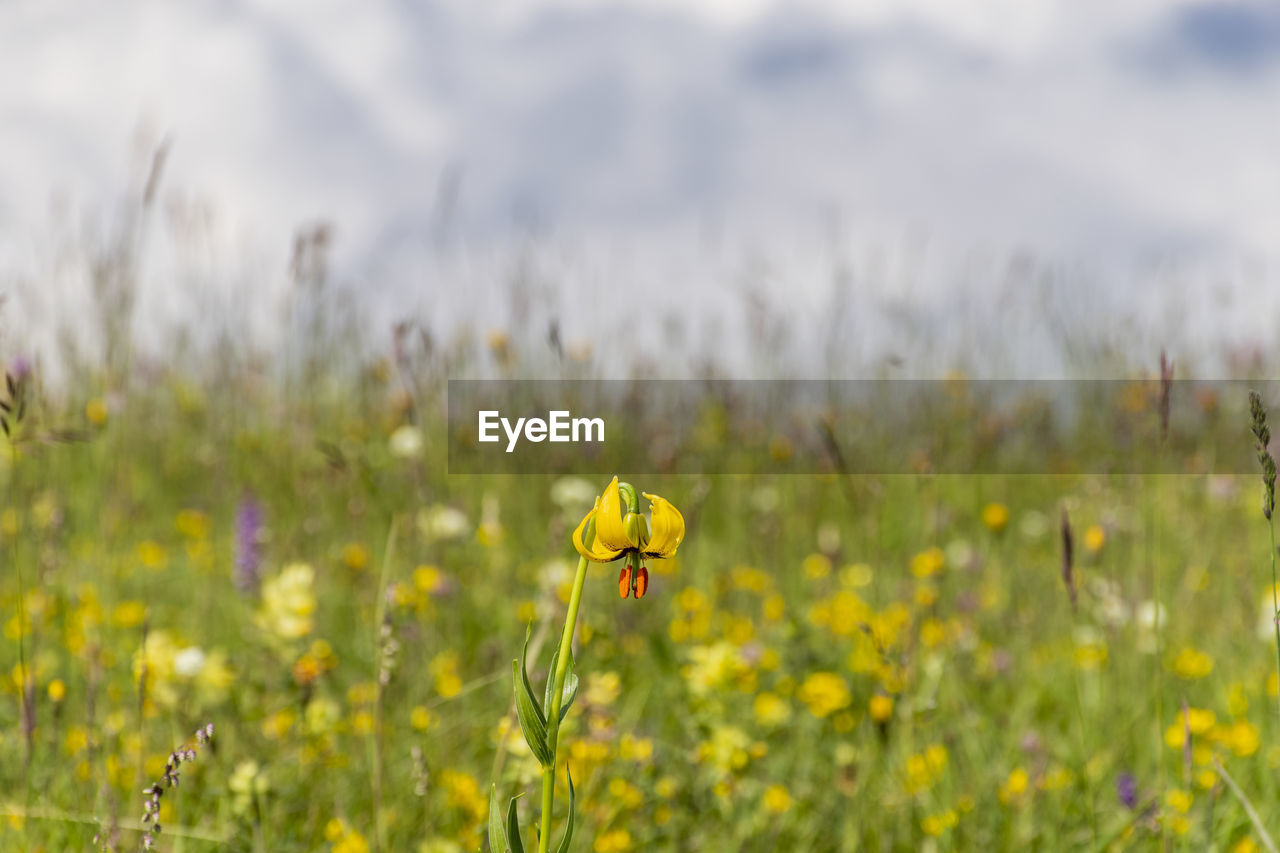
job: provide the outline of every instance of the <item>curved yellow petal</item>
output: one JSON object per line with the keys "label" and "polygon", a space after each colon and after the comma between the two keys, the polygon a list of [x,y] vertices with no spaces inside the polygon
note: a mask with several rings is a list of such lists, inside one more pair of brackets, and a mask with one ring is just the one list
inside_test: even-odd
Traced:
{"label": "curved yellow petal", "polygon": [[622,552],[609,550],[601,545],[598,534],[593,533],[592,537],[593,541],[589,544],[584,542],[584,534],[593,518],[597,517],[601,503],[601,499],[597,498],[593,509],[586,515],[573,534],[572,539],[575,549],[584,557],[590,561],[604,563],[610,562],[621,556]]}
{"label": "curved yellow petal", "polygon": [[651,534],[643,552],[646,556],[660,558],[673,556],[683,539],[685,531],[685,523],[682,515],[676,507],[665,499],[645,492],[643,496],[651,501]]}
{"label": "curved yellow petal", "polygon": [[576,548],[581,552],[584,532],[598,512],[601,498],[597,497],[593,507],[584,517],[573,533],[571,539]]}
{"label": "curved yellow petal", "polygon": [[628,535],[622,512],[618,478],[615,476],[601,497],[596,522],[598,540],[606,549],[620,551],[638,547],[638,539],[634,539]]}

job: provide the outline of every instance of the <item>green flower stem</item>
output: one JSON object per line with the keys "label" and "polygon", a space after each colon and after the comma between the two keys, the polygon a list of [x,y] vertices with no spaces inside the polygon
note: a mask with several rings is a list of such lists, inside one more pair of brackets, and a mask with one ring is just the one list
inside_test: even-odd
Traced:
{"label": "green flower stem", "polygon": [[1276,585],[1277,581],[1276,558],[1275,529],[1274,518],[1268,518],[1270,546],[1270,561],[1272,580],[1273,606],[1274,613],[1273,622],[1275,627],[1277,660],[1277,676],[1280,680],[1280,600],[1277,600],[1277,590]]}
{"label": "green flower stem", "polygon": [[588,561],[584,558],[580,558],[568,606],[567,616],[558,652],[556,669],[549,677],[553,678],[550,706],[547,710],[547,736],[553,759],[551,765],[542,768],[542,807],[538,853],[546,853],[549,849],[553,811],[555,778],[561,703],[563,687],[571,657],[571,650],[582,593],[587,573]]}

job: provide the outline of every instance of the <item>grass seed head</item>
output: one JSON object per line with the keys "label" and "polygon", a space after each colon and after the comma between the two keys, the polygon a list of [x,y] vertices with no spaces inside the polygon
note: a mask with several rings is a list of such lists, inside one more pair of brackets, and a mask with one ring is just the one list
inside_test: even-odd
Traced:
{"label": "grass seed head", "polygon": [[1262,500],[1262,509],[1264,517],[1270,521],[1275,505],[1276,463],[1269,451],[1270,433],[1266,410],[1259,393],[1255,391],[1249,392],[1251,423],[1251,430],[1257,441],[1257,453],[1262,472],[1263,487]]}

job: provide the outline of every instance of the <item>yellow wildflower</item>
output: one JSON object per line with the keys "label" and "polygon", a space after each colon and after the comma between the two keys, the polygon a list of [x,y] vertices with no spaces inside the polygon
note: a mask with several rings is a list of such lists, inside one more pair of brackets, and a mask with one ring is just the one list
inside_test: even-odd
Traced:
{"label": "yellow wildflower", "polygon": [[821,580],[831,573],[832,565],[830,558],[822,554],[814,553],[803,559],[801,568],[806,577],[812,580]]}
{"label": "yellow wildflower", "polygon": [[775,693],[766,691],[757,695],[753,703],[753,711],[757,720],[761,725],[772,728],[785,724],[791,717],[791,707],[787,701]]}
{"label": "yellow wildflower", "polygon": [[783,814],[792,807],[792,797],[784,786],[776,784],[767,788],[763,796],[763,804],[766,811],[775,814]]}
{"label": "yellow wildflower", "polygon": [[367,548],[362,544],[358,542],[352,542],[345,545],[342,552],[342,560],[347,567],[355,571],[360,571],[367,567],[369,560],[369,553]]}
{"label": "yellow wildflower", "polygon": [[619,758],[630,761],[645,762],[651,760],[653,753],[653,741],[649,738],[641,738],[625,732],[620,739],[618,749]]}
{"label": "yellow wildflower", "polygon": [[412,710],[410,716],[410,722],[412,727],[417,731],[425,731],[435,724],[436,718],[429,709],[424,706],[415,706]]}
{"label": "yellow wildflower", "polygon": [[144,567],[153,570],[161,570],[167,565],[168,557],[166,549],[161,545],[151,540],[146,540],[138,545],[137,551],[139,560]]}
{"label": "yellow wildflower", "polygon": [[921,753],[914,754],[908,757],[905,768],[905,785],[907,793],[914,794],[930,789],[941,777],[949,762],[949,756],[945,747],[939,744],[933,744]]}
{"label": "yellow wildflower", "polygon": [[924,832],[933,837],[937,837],[958,824],[958,813],[953,809],[947,809],[941,812],[927,816],[921,821],[921,826]]}
{"label": "yellow wildflower", "polygon": [[630,834],[626,829],[616,828],[607,831],[597,836],[593,846],[594,853],[624,853],[632,849],[632,839]]}
{"label": "yellow wildflower", "polygon": [[694,647],[689,650],[690,663],[682,669],[681,673],[695,694],[703,696],[734,681],[746,671],[746,665],[742,659],[738,648],[731,643],[722,641],[711,645]]}
{"label": "yellow wildflower", "polygon": [[868,586],[872,582],[874,574],[872,567],[864,563],[857,563],[846,566],[842,569],[839,576],[840,583],[845,587],[854,588],[860,588]]}
{"label": "yellow wildflower", "polygon": [[270,786],[266,775],[255,761],[247,760],[237,764],[228,783],[228,789],[233,793],[233,810],[238,814],[245,814],[251,809],[254,799],[266,794]]}
{"label": "yellow wildflower", "polygon": [[591,673],[587,677],[583,693],[584,700],[590,705],[606,707],[614,704],[621,694],[621,678],[617,672],[611,671],[597,673]]}
{"label": "yellow wildflower", "polygon": [[982,511],[982,523],[992,532],[998,534],[1004,531],[1009,521],[1009,510],[1004,504],[992,502],[986,505]]}
{"label": "yellow wildflower", "polygon": [[916,554],[911,561],[911,571],[914,576],[922,579],[931,577],[941,572],[945,565],[945,555],[941,548],[935,546]]}
{"label": "yellow wildflower", "polygon": [[117,627],[126,629],[140,626],[145,619],[147,611],[146,606],[143,602],[134,600],[122,602],[115,607],[112,614],[112,622]]}
{"label": "yellow wildflower", "polygon": [[698,759],[715,767],[723,776],[744,768],[749,762],[751,755],[749,751],[752,742],[745,732],[735,726],[719,725],[712,730],[711,739],[700,744],[698,751]]}
{"label": "yellow wildflower", "polygon": [[1165,799],[1167,806],[1176,812],[1182,814],[1188,813],[1194,802],[1194,798],[1191,793],[1182,789],[1172,789],[1167,792]]}
{"label": "yellow wildflower", "polygon": [[93,398],[86,404],[85,411],[86,418],[92,425],[100,427],[106,423],[108,416],[108,407],[105,401],[101,398]]}
{"label": "yellow wildflower", "polygon": [[639,511],[639,502],[634,488],[628,484],[620,484],[616,475],[573,533],[572,542],[576,550],[585,558],[594,562],[608,563],[622,558],[626,560],[619,582],[619,592],[624,598],[633,593],[638,600],[645,594],[648,584],[648,570],[642,563],[642,558],[669,558],[675,555],[685,535],[685,522],[679,510],[667,500],[657,495],[642,493],[650,502],[650,515],[647,520]]}
{"label": "yellow wildflower", "polygon": [[1223,740],[1236,756],[1244,758],[1254,755],[1260,747],[1260,738],[1258,728],[1247,720],[1239,720],[1229,727],[1223,734]]}
{"label": "yellow wildflower", "polygon": [[1204,652],[1191,647],[1185,647],[1180,650],[1173,663],[1172,668],[1177,675],[1186,680],[1194,680],[1203,678],[1210,674],[1214,666],[1214,662],[1211,656]]}
{"label": "yellow wildflower", "polygon": [[314,572],[310,565],[302,563],[295,563],[288,566],[277,575],[265,581],[262,587],[262,608],[258,616],[259,624],[280,638],[286,640],[300,639],[313,630],[313,615],[316,608],[316,598],[313,590]]}
{"label": "yellow wildflower", "polygon": [[608,786],[609,795],[628,810],[633,810],[639,807],[644,801],[644,795],[634,784],[621,777],[614,777],[609,781]]}
{"label": "yellow wildflower", "polygon": [[814,716],[824,718],[837,711],[849,706],[852,700],[848,685],[842,677],[833,672],[819,672],[811,675],[801,684],[797,695],[799,699],[807,705]]}
{"label": "yellow wildflower", "polygon": [[998,795],[1000,802],[1007,804],[1018,800],[1028,790],[1029,778],[1025,769],[1019,767],[1011,771],[1005,782],[1000,785]]}
{"label": "yellow wildflower", "polygon": [[190,539],[202,539],[208,536],[210,523],[207,514],[199,510],[187,508],[180,511],[175,518],[175,527],[179,533]]}
{"label": "yellow wildflower", "polygon": [[446,768],[440,775],[439,783],[446,793],[446,799],[449,806],[463,810],[475,821],[481,821],[488,813],[488,800],[482,793],[478,782],[467,773]]}
{"label": "yellow wildflower", "polygon": [[304,722],[307,734],[317,737],[331,733],[337,727],[342,715],[341,709],[337,702],[327,697],[319,697],[311,701],[305,709]]}
{"label": "yellow wildflower", "polygon": [[429,664],[428,669],[433,676],[436,693],[443,698],[450,698],[459,694],[462,688],[463,683],[458,671],[459,663],[458,655],[452,651],[445,651],[436,655]]}

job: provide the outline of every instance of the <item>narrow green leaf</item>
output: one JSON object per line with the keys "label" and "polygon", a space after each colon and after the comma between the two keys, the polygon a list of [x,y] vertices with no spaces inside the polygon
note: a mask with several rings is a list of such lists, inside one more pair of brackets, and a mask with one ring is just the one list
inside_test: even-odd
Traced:
{"label": "narrow green leaf", "polygon": [[526,660],[527,662],[528,645],[530,641],[532,626],[532,622],[527,626],[525,640],[520,662],[522,680],[524,689],[537,712],[537,715],[543,724],[544,729],[546,724],[546,717],[543,708],[539,706],[533,692],[527,673]]}
{"label": "narrow green leaf", "polygon": [[[574,659],[571,652],[564,682],[562,686],[559,719],[562,723],[576,697],[579,683],[579,679],[574,669]],[[554,691],[554,675],[557,666],[559,654],[558,649],[553,655],[545,687],[544,698],[544,708],[546,714],[550,714],[552,706],[552,695]]]}
{"label": "narrow green leaf", "polygon": [[507,840],[502,821],[501,812],[498,806],[496,784],[491,786],[491,794],[489,806],[488,832],[490,853],[511,853]]}
{"label": "narrow green leaf", "polygon": [[579,678],[575,670],[575,662],[571,651],[562,690],[559,720],[562,723],[578,694]]}
{"label": "narrow green leaf", "polygon": [[524,853],[524,849],[518,821],[517,804],[517,798],[512,798],[509,805],[507,817],[507,841],[510,846],[511,853]]}
{"label": "narrow green leaf", "polygon": [[525,739],[531,750],[542,766],[550,766],[553,761],[553,756],[547,744],[547,732],[544,718],[530,692],[527,679],[521,679],[521,668],[517,661],[513,661],[512,667],[517,715]]}
{"label": "narrow green leaf", "polygon": [[566,763],[566,773],[568,778],[569,796],[569,806],[565,833],[561,842],[557,849],[557,853],[568,853],[573,835],[575,816],[575,792],[571,774],[568,766]]}
{"label": "narrow green leaf", "polygon": [[557,666],[559,654],[558,649],[553,652],[546,680],[544,694],[544,702],[543,707],[546,714],[550,713],[552,705],[552,696],[554,684],[554,675]]}

